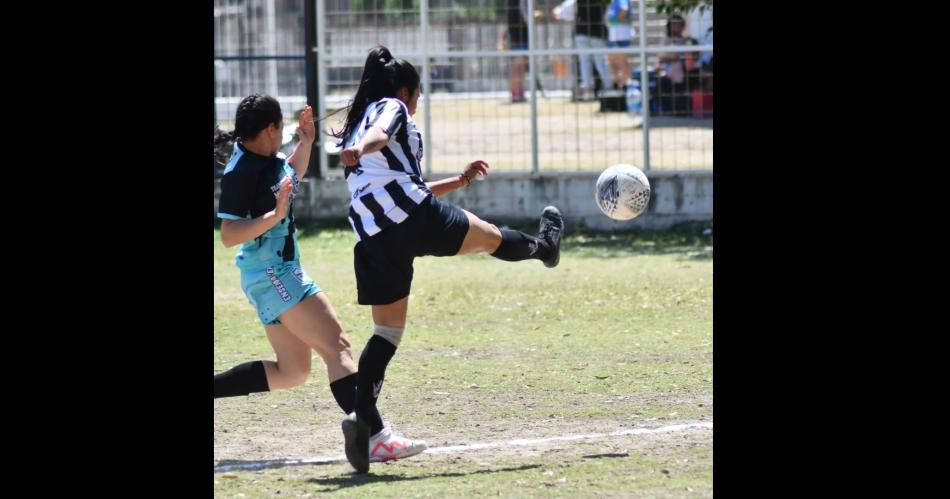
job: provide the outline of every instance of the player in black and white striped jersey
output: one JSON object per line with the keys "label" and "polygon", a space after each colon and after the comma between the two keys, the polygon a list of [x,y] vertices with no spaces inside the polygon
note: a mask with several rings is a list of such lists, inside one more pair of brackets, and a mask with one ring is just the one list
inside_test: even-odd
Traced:
{"label": "player in black and white striped jersey", "polygon": [[421,177],[422,138],[412,119],[420,96],[419,76],[413,65],[402,59],[395,59],[387,48],[379,46],[371,50],[365,64],[361,82],[347,115],[344,128],[334,133],[344,148],[341,154],[348,186],[352,195],[349,219],[358,239],[353,253],[359,303],[372,306],[374,333],[361,354],[358,372],[356,409],[343,422],[347,458],[358,472],[367,472],[371,462],[398,458],[424,451],[426,444],[391,435],[376,415],[376,403],[383,381],[386,368],[401,340],[406,322],[414,259],[420,256],[449,256],[485,252],[505,261],[540,260],[549,268],[558,265],[563,220],[557,208],[550,206],[543,210],[538,237],[505,228],[500,229],[467,211],[438,200],[439,196],[469,185],[477,175],[489,175],[489,165],[480,159],[469,163],[459,176],[426,183]]}
{"label": "player in black and white striped jersey", "polygon": [[422,155],[422,138],[405,103],[396,98],[383,98],[368,104],[362,118],[346,141],[343,147],[349,147],[358,143],[375,127],[382,131],[393,144],[361,157],[358,166],[345,167],[346,180],[352,195],[349,220],[359,240],[376,235],[383,229],[406,220],[411,212],[432,193],[422,180],[419,165]]}

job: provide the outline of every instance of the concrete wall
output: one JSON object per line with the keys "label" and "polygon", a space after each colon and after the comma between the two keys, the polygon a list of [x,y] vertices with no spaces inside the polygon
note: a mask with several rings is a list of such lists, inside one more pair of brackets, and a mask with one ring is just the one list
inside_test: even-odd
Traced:
{"label": "concrete wall", "polygon": [[[613,221],[602,214],[594,201],[594,186],[600,172],[551,173],[534,176],[527,174],[493,174],[486,179],[474,182],[470,187],[458,190],[441,198],[492,222],[509,223],[527,220],[536,220],[543,208],[550,204],[557,206],[565,217],[568,231],[572,231],[580,225],[597,230],[612,230],[636,227],[650,229],[663,229],[684,221],[710,221],[713,216],[713,176],[711,170],[689,170],[685,171],[648,171],[652,192],[647,212],[630,221],[623,222]],[[342,179],[324,180],[306,179],[294,206],[295,215],[299,221],[335,219],[346,219],[350,193]],[[215,210],[220,190],[217,179],[215,185]]]}

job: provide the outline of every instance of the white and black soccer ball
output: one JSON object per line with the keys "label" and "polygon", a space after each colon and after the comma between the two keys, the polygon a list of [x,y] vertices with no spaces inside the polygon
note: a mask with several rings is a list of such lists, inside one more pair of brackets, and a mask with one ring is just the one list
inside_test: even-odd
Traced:
{"label": "white and black soccer ball", "polygon": [[641,170],[634,166],[626,164],[619,164],[608,167],[599,177],[596,184],[595,199],[600,210],[608,217],[615,220],[631,220],[646,211],[650,198],[651,188],[647,177]]}

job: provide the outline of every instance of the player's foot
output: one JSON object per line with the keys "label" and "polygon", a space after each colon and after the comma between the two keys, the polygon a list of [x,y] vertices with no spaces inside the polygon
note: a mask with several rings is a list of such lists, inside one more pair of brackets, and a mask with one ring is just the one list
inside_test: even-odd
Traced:
{"label": "player's foot", "polygon": [[369,462],[383,462],[396,459],[408,458],[422,452],[427,449],[426,443],[421,440],[411,440],[404,437],[393,432],[390,427],[386,427],[377,434],[370,438],[369,445]]}
{"label": "player's foot", "polygon": [[359,419],[354,411],[348,415],[342,422],[342,426],[345,442],[345,453],[348,461],[355,468],[358,473],[364,473],[368,472],[370,461],[368,451],[369,450],[370,430],[369,424]]}
{"label": "player's foot", "polygon": [[563,219],[558,209],[553,206],[548,206],[543,210],[540,221],[539,233],[539,237],[545,240],[551,246],[551,251],[547,258],[543,260],[545,266],[551,268],[557,266],[559,262],[561,234],[564,225]]}

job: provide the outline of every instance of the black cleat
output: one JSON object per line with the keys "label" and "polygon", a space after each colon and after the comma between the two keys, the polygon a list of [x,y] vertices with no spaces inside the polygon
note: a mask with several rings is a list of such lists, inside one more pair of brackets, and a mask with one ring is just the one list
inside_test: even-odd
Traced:
{"label": "black cleat", "polygon": [[355,468],[358,473],[367,473],[369,469],[369,449],[370,427],[366,422],[359,420],[354,411],[341,423],[345,441],[345,453],[348,461]]}
{"label": "black cleat", "polygon": [[551,268],[556,267],[559,263],[561,235],[564,225],[563,219],[558,209],[553,206],[548,206],[543,210],[540,221],[539,233],[538,237],[546,241],[551,246],[551,251],[548,257],[542,261],[546,267]]}

